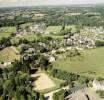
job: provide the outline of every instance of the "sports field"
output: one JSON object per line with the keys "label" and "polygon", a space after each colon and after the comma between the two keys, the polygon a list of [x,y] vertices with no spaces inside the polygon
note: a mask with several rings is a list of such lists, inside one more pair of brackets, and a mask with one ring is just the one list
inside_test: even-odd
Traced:
{"label": "sports field", "polygon": [[61,60],[57,60],[57,61],[53,63],[54,68],[60,69],[63,70],[74,73],[78,73],[78,74],[95,76],[97,77],[98,76],[104,77],[104,48],[98,48],[94,49],[88,50],[83,51],[82,56],[72,57],[70,61],[70,58],[68,57],[65,59]]}

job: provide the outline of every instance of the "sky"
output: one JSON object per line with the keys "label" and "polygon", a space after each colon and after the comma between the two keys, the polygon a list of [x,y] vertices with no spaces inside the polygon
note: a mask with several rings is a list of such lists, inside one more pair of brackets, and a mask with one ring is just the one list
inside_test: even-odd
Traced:
{"label": "sky", "polygon": [[11,6],[31,6],[44,5],[60,5],[73,4],[93,4],[100,3],[104,3],[104,0],[0,0],[0,7],[8,6],[6,7]]}

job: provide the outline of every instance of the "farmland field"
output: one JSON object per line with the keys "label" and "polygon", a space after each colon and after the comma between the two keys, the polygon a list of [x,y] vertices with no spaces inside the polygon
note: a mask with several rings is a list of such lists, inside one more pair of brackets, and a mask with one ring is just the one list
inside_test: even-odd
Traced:
{"label": "farmland field", "polygon": [[57,61],[53,63],[53,66],[58,69],[64,70],[69,72],[76,73],[83,75],[91,76],[95,77],[94,76],[98,77],[99,76],[104,77],[104,48],[95,48],[97,49],[86,50],[83,52],[82,57],[79,56],[71,58],[71,61],[69,57],[68,57],[65,59],[61,60],[57,60]]}

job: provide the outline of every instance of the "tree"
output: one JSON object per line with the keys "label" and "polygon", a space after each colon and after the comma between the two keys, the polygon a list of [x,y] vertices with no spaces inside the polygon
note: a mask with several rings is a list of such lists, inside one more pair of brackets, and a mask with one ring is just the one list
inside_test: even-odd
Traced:
{"label": "tree", "polygon": [[40,100],[45,100],[45,98],[43,94],[40,94]]}
{"label": "tree", "polygon": [[16,31],[18,32],[21,28],[19,24],[17,24],[16,27]]}
{"label": "tree", "polygon": [[65,91],[63,89],[57,92],[53,93],[53,100],[64,100]]}
{"label": "tree", "polygon": [[104,41],[96,41],[95,44],[97,47],[101,47],[104,46]]}
{"label": "tree", "polygon": [[40,66],[42,69],[46,69],[49,64],[48,59],[46,57],[42,56],[40,59]]}
{"label": "tree", "polygon": [[65,22],[62,26],[61,31],[64,30],[65,30]]}

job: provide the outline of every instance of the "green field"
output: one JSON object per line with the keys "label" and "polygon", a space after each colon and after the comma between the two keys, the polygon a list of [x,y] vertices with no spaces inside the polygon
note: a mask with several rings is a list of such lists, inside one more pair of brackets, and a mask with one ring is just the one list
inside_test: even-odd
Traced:
{"label": "green field", "polygon": [[1,28],[0,29],[0,39],[3,37],[9,37],[12,32],[16,32],[16,28],[14,27],[3,27]]}
{"label": "green field", "polygon": [[24,35],[20,37],[13,37],[11,40],[11,41],[13,44],[18,43],[20,39],[25,39],[29,41],[33,41],[38,38],[37,35],[33,34],[26,34],[28,35]]}
{"label": "green field", "polygon": [[90,76],[94,76],[98,77],[99,76],[104,77],[104,48],[95,48],[97,49],[85,50],[82,54],[82,56],[79,56],[71,58],[71,61],[70,58],[66,57],[68,58],[62,60],[58,60],[55,62],[53,64],[54,67],[59,69],[74,73],[78,73],[78,74]]}
{"label": "green field", "polygon": [[[50,26],[48,27],[47,27],[46,31],[49,32],[57,33],[60,32],[60,31],[62,27],[63,26]],[[75,29],[75,25],[71,25],[69,26],[64,27],[67,29],[73,28],[71,29]]]}
{"label": "green field", "polygon": [[30,34],[28,35],[29,34],[25,35],[20,38],[25,39],[26,39],[30,41],[32,41],[36,39],[38,37],[34,34]]}
{"label": "green field", "polygon": [[0,51],[0,62],[5,61],[12,61],[16,59],[17,60],[21,59],[20,58],[20,54],[19,56],[11,47],[8,47]]}

